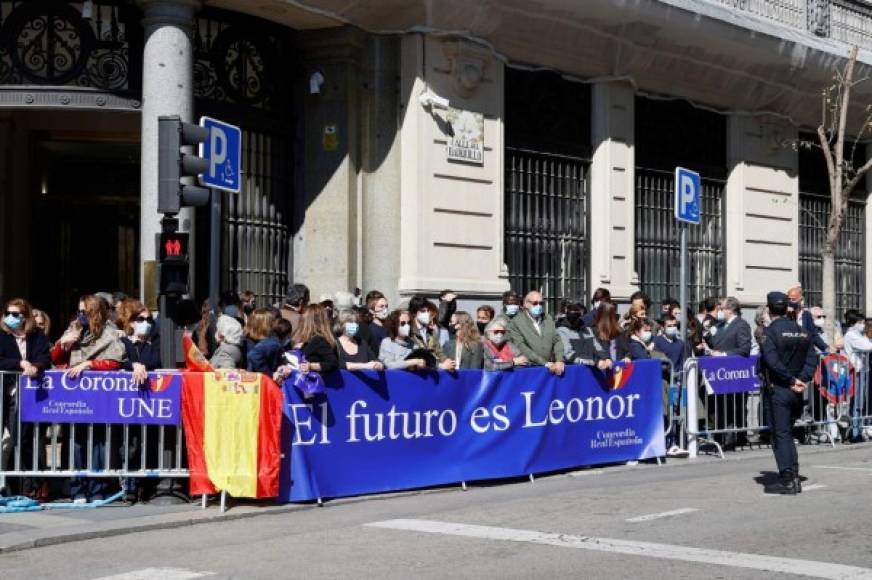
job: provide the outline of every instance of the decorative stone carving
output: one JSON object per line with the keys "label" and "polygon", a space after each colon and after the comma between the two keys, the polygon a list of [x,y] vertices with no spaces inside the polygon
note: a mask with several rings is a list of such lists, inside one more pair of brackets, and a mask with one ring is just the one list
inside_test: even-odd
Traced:
{"label": "decorative stone carving", "polygon": [[443,41],[443,51],[450,64],[450,73],[453,79],[454,88],[458,95],[464,98],[470,98],[476,91],[484,78],[486,69],[493,59],[493,53],[486,48],[463,39],[453,39]]}

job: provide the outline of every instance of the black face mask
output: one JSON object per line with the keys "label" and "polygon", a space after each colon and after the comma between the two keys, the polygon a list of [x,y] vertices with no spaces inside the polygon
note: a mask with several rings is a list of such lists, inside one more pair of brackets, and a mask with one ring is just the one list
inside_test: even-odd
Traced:
{"label": "black face mask", "polygon": [[566,319],[572,328],[578,328],[581,324],[581,314],[578,312],[567,312],[566,315]]}
{"label": "black face mask", "polygon": [[485,329],[488,323],[477,321],[476,323],[478,330],[480,334],[484,335],[485,331]]}
{"label": "black face mask", "polygon": [[251,314],[255,309],[255,305],[253,304],[248,304],[248,303],[243,305],[243,310],[245,314]]}

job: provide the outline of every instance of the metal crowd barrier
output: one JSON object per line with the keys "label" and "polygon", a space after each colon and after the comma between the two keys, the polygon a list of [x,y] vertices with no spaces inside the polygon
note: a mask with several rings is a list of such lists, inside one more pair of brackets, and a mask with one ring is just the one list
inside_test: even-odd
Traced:
{"label": "metal crowd barrier", "polygon": [[[725,448],[763,443],[761,435],[769,430],[760,391],[723,394],[708,394],[701,381],[698,357],[686,360],[682,373],[682,408],[685,418],[687,451],[695,458],[702,446],[711,446],[723,458]],[[855,441],[872,437],[872,397],[870,393],[870,352],[858,352],[849,357],[852,367],[854,393],[852,397],[843,396],[841,401],[832,403],[821,392],[819,384],[811,380],[804,394],[802,414],[794,423],[794,428],[804,430],[804,443],[825,443],[834,447],[836,441],[850,439]],[[819,367],[826,356],[820,355]]]}
{"label": "metal crowd barrier", "polygon": [[0,440],[2,444],[0,458],[0,487],[5,487],[9,477],[24,478],[79,478],[187,478],[188,474],[182,426],[166,426],[88,424],[26,423],[21,421],[18,382],[21,373],[0,372]]}

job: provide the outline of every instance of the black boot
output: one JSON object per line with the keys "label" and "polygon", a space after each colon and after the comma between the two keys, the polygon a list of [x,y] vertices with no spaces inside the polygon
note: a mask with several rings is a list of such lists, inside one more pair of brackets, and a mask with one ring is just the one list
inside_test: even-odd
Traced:
{"label": "black boot", "polygon": [[764,493],[768,494],[791,495],[797,495],[796,478],[791,470],[786,470],[779,474],[779,478],[777,482],[765,486]]}
{"label": "black boot", "polygon": [[798,466],[794,466],[793,472],[794,478],[794,485],[797,493],[802,493],[802,488],[801,479]]}

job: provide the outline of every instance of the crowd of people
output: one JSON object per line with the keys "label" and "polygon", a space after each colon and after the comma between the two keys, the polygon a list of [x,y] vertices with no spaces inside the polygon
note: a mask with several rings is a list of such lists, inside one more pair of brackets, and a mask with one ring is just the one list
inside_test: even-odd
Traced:
{"label": "crowd of people", "polygon": [[[202,303],[186,321],[194,342],[215,368],[237,368],[267,374],[279,381],[291,373],[286,354],[290,349],[303,352],[300,372],[318,372],[402,369],[410,371],[476,369],[501,372],[515,367],[542,366],[555,375],[563,375],[566,365],[581,364],[605,371],[620,361],[660,358],[680,370],[687,356],[750,355],[759,351],[761,333],[771,319],[765,306],[757,310],[755,331],[743,317],[739,301],[731,296],[703,299],[695,312],[687,312],[688,329],[683,336],[680,331],[681,308],[676,300],[668,297],[655,306],[643,291],[632,294],[627,311],[622,317],[607,288],[596,289],[590,304],[566,300],[553,316],[546,309],[546,301],[540,291],[505,292],[498,310],[484,303],[472,313],[457,309],[457,294],[446,289],[434,301],[416,294],[405,307],[392,309],[384,293],[374,290],[365,295],[340,292],[313,303],[307,286],[296,284],[280,304],[259,305],[254,292],[223,293],[218,304]],[[0,370],[35,376],[48,368],[63,369],[73,378],[84,371],[127,370],[141,383],[149,371],[173,365],[161,360],[159,329],[155,316],[141,301],[118,293],[101,292],[81,297],[76,312],[55,342],[49,315],[20,298],[7,301],[0,325]],[[843,348],[849,353],[872,350],[870,326],[858,311],[846,312],[845,331],[833,345],[828,345],[823,334],[825,315],[819,307],[806,308],[800,287],[788,289],[789,315],[811,335],[821,353]],[[81,478],[71,484],[70,493],[74,498],[101,498],[106,491],[101,480]],[[13,423],[7,420],[3,428],[3,466],[9,466]],[[4,417],[14,412],[14,383],[4,389]],[[76,467],[83,466],[84,445],[76,445]],[[36,495],[48,493],[38,485],[22,491]],[[105,455],[99,447],[92,452],[96,462]]]}

